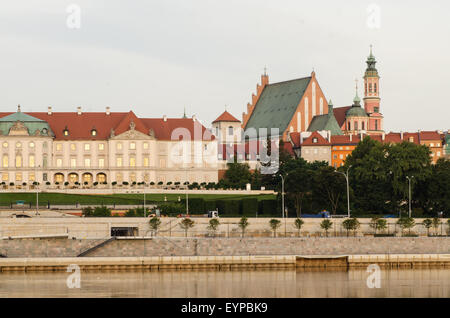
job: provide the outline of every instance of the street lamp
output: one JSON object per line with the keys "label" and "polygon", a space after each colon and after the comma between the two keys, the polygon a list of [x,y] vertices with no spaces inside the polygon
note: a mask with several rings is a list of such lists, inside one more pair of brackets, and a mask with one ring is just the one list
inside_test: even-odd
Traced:
{"label": "street lamp", "polygon": [[347,186],[347,196],[348,214],[348,218],[350,218],[350,206],[349,189],[349,171],[352,166],[350,165],[347,170],[346,173],[338,171],[334,171],[337,173],[341,173],[340,174],[344,175],[344,176],[346,180]]}
{"label": "street lamp", "polygon": [[39,207],[38,202],[39,186],[39,182],[36,180],[38,180],[37,171],[39,167],[40,169],[40,166],[36,166],[35,171],[35,179],[34,177],[36,184],[36,215],[39,215]]}
{"label": "street lamp", "polygon": [[143,192],[144,198],[143,208],[144,212],[144,219],[146,216],[146,197],[145,188],[145,184],[144,186]]}
{"label": "street lamp", "polygon": [[411,218],[412,211],[411,210],[411,179],[415,177],[414,176],[408,177],[410,176],[406,176],[407,179],[409,183],[409,218]]}
{"label": "street lamp", "polygon": [[[285,218],[285,208],[284,193],[285,195],[284,191],[284,187],[285,177],[282,177],[284,176],[280,174],[280,176],[282,180],[282,194],[281,192],[282,196],[282,217]],[[286,178],[287,176],[289,174],[286,174]]]}

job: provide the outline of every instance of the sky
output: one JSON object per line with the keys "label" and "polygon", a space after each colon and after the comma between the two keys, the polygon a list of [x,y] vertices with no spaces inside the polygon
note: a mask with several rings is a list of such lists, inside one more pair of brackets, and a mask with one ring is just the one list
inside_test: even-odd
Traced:
{"label": "sky", "polygon": [[326,98],[332,100],[335,107],[351,105],[355,92],[355,79],[359,80],[359,95],[363,96],[362,81],[371,44],[376,58],[380,78],[381,112],[385,115],[385,131],[450,130],[450,107],[448,99],[450,66],[450,25],[447,21],[450,3],[444,0],[424,1],[374,1],[348,0],[344,1],[260,0],[153,0],[149,1],[91,0],[17,0],[1,2],[0,10],[0,111],[16,111],[18,103],[24,111],[46,111],[49,105],[56,111],[75,111],[79,105],[85,111],[104,111],[107,105],[114,111],[133,111],[140,117],[181,117],[185,108],[188,116],[195,115],[207,126],[226,109],[240,120],[266,66],[271,83],[309,76],[313,69]]}

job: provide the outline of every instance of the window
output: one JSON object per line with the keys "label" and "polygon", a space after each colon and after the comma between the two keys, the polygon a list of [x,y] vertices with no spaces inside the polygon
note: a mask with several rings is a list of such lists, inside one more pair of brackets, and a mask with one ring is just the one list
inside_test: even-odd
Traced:
{"label": "window", "polygon": [[149,148],[149,144],[146,142],[143,143],[143,148],[144,150],[148,150]]}
{"label": "window", "polygon": [[116,144],[116,149],[118,150],[122,150],[122,142],[121,144],[120,142]]}
{"label": "window", "polygon": [[134,142],[130,142],[130,150],[136,150],[136,143]]}
{"label": "window", "polygon": [[439,150],[437,153],[438,158],[439,157],[441,156],[441,152]]}
{"label": "window", "polygon": [[97,137],[97,132],[94,128],[92,131],[91,129],[91,135],[95,137],[96,135]]}
{"label": "window", "polygon": [[9,164],[9,158],[6,154],[5,156],[4,154],[2,162],[2,166],[5,168],[7,168]]}
{"label": "window", "polygon": [[28,178],[29,182],[34,182],[35,180],[35,176],[34,172],[31,172],[28,174]]}
{"label": "window", "polygon": [[348,122],[348,130],[351,130],[351,122]]}
{"label": "window", "polygon": [[7,182],[9,179],[9,174],[7,173],[3,173],[2,176],[2,180],[3,182]]}
{"label": "window", "polygon": [[16,158],[16,167],[18,168],[22,167],[22,157],[21,155],[17,155]]}
{"label": "window", "polygon": [[98,149],[99,151],[103,151],[105,148],[105,147],[104,143],[100,143],[99,145],[98,143]]}
{"label": "window", "polygon": [[29,158],[29,167],[35,167],[35,157],[34,155],[30,155]]}
{"label": "window", "polygon": [[143,162],[144,166],[147,167],[149,166],[149,158],[148,157],[144,157]]}
{"label": "window", "polygon": [[130,163],[129,161],[130,167],[135,167],[136,165],[136,161],[135,157],[130,157]]}
{"label": "window", "polygon": [[378,113],[379,111],[379,107],[374,107],[374,112]]}
{"label": "window", "polygon": [[231,126],[229,126],[228,129],[228,135],[233,135],[234,133],[233,127]]}
{"label": "window", "polygon": [[86,158],[85,157],[84,162],[85,167],[90,167],[91,165],[91,159],[90,158]]}
{"label": "window", "polygon": [[377,85],[378,84],[374,83],[374,91],[376,94],[377,90]]}
{"label": "window", "polygon": [[70,146],[71,151],[76,151],[76,144],[72,143]]}
{"label": "window", "polygon": [[343,154],[340,154],[339,158],[342,159],[343,159]]}
{"label": "window", "polygon": [[90,151],[90,144],[89,143],[85,143],[84,146],[84,150],[86,151]]}
{"label": "window", "polygon": [[434,147],[434,143],[430,143],[430,147]]}
{"label": "window", "polygon": [[57,168],[58,167],[62,167],[62,162],[63,162],[61,158],[58,158],[56,161]]}
{"label": "window", "polygon": [[409,142],[414,142],[414,138],[413,137],[409,137]]}
{"label": "window", "polygon": [[76,158],[71,158],[70,161],[70,165],[73,169],[74,168],[77,166],[77,162]]}
{"label": "window", "polygon": [[21,142],[17,142],[16,144],[16,148],[21,148],[22,146]]}
{"label": "window", "polygon": [[372,83],[369,83],[369,93],[372,93]]}
{"label": "window", "polygon": [[354,124],[354,130],[358,130],[358,122],[355,121]]}
{"label": "window", "polygon": [[117,157],[116,160],[116,166],[118,167],[122,167],[123,163],[123,161],[122,157]]}
{"label": "window", "polygon": [[98,161],[98,165],[100,168],[104,168],[105,163],[105,159],[103,158],[99,158]]}
{"label": "window", "polygon": [[437,142],[436,147],[440,147],[440,143],[438,143]]}
{"label": "window", "polygon": [[[375,130],[378,130],[378,120],[375,120]],[[378,109],[376,108],[375,112],[378,112]]]}
{"label": "window", "polygon": [[69,136],[69,132],[67,128],[65,130],[64,128],[63,135],[65,136]]}
{"label": "window", "polygon": [[56,146],[56,151],[62,151],[62,144],[61,143],[57,143]]}
{"label": "window", "polygon": [[43,156],[43,167],[46,168],[47,167],[48,159],[47,161],[47,156],[45,153]]}
{"label": "window", "polygon": [[318,138],[313,138],[313,143],[318,143]]}
{"label": "window", "polygon": [[34,142],[30,142],[29,144],[29,148],[34,149],[35,147],[35,146]]}
{"label": "window", "polygon": [[362,122],[362,130],[366,129],[365,128],[365,122]]}
{"label": "window", "polygon": [[3,148],[8,148],[8,142],[3,142]]}
{"label": "window", "polygon": [[48,177],[47,173],[43,173],[43,180],[44,182],[48,181]]}
{"label": "window", "polygon": [[123,179],[123,177],[122,173],[117,173],[116,176],[116,182],[121,183],[122,183]]}
{"label": "window", "polygon": [[130,176],[130,182],[136,182],[136,174],[135,173],[131,173]]}
{"label": "window", "polygon": [[17,182],[21,182],[22,180],[22,173],[18,173],[20,172],[16,173],[15,177],[17,178],[15,178]]}

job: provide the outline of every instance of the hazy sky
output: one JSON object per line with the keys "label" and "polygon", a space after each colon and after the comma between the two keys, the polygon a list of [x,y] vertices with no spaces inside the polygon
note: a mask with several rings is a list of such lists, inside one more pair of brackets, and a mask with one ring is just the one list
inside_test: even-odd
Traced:
{"label": "hazy sky", "polygon": [[[134,110],[137,115],[144,117],[181,116],[186,106],[188,117],[195,113],[207,126],[226,108],[240,119],[266,65],[272,83],[311,75],[313,67],[326,97],[333,100],[335,107],[350,105],[354,96],[355,77],[361,83],[370,44],[373,44],[380,77],[381,105],[386,131],[450,129],[450,104],[448,100],[450,65],[450,25],[448,21],[450,1],[379,1],[221,0],[157,0],[143,1],[95,0],[83,1],[47,0],[31,1],[2,1],[0,9],[0,111],[15,111],[20,102],[23,111],[46,111],[47,106],[53,106],[54,111],[75,111],[78,105],[89,111],[104,111],[106,105],[114,111]],[[67,7],[74,3],[81,8],[81,28],[70,29],[67,25]],[[371,28],[367,22],[374,11],[368,12],[368,6],[373,3],[380,7],[380,28]]]}

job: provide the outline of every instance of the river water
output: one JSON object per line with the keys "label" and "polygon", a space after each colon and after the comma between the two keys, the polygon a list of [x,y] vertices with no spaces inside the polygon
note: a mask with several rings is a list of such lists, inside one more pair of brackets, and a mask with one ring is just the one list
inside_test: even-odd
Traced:
{"label": "river water", "polygon": [[165,297],[194,297],[254,298],[266,297],[270,298],[285,297],[331,297],[335,298],[360,297],[441,297],[450,298],[450,269],[420,269],[388,270],[382,269],[380,275],[380,288],[368,288],[367,280],[370,274],[364,270],[334,271],[259,270],[251,271],[163,271],[159,272],[141,271],[81,272],[80,288],[68,288],[66,281],[70,273],[61,272],[9,273],[0,273],[0,297]]}

